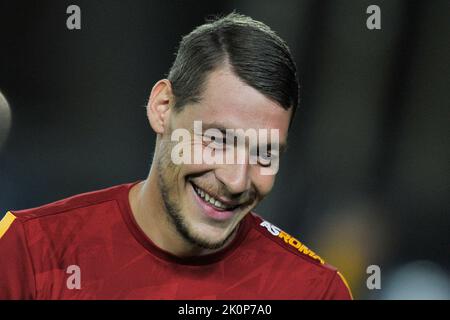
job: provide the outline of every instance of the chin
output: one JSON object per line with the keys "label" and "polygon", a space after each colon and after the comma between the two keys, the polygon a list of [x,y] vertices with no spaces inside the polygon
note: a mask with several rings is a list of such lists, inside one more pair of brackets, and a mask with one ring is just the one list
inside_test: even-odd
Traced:
{"label": "chin", "polygon": [[230,230],[230,226],[211,225],[211,224],[203,222],[199,222],[196,226],[192,226],[189,233],[191,237],[194,241],[193,242],[197,244],[201,247],[209,249],[217,249],[223,246],[232,234],[234,229]]}
{"label": "chin", "polygon": [[198,238],[203,240],[207,242],[216,243],[220,242],[227,238],[227,237],[233,230],[229,230],[229,226],[217,225],[204,222],[198,223],[198,227],[193,230],[193,234]]}

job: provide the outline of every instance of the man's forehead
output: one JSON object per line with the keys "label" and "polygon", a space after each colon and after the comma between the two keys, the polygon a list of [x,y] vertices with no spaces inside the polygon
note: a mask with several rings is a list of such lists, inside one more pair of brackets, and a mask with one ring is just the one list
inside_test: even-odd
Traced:
{"label": "man's forehead", "polygon": [[286,141],[288,134],[290,115],[289,111],[277,106],[281,114],[274,115],[270,114],[265,116],[257,112],[256,114],[247,114],[244,112],[231,112],[223,108],[216,108],[219,110],[213,110],[202,103],[199,103],[193,106],[188,106],[183,110],[184,114],[182,122],[178,124],[189,130],[194,130],[194,122],[198,121],[202,123],[202,132],[211,129],[217,129],[225,135],[227,130],[237,131],[238,135],[242,131],[254,130],[258,131],[265,130],[270,135],[270,130],[277,130],[279,135],[280,141]]}
{"label": "man's forehead", "polygon": [[190,118],[197,118],[194,120],[202,120],[205,126],[218,128],[218,127],[235,129],[240,128],[244,129],[248,128],[259,129],[277,129],[281,131],[287,131],[290,121],[292,109],[287,110],[267,98],[263,101],[255,101],[248,97],[248,100],[238,99],[229,95],[216,100],[206,97],[198,102],[190,112]]}
{"label": "man's forehead", "polygon": [[286,110],[276,102],[268,98],[254,88],[246,84],[231,71],[226,68],[222,68],[211,72],[208,76],[200,100],[184,108],[186,120],[191,122],[196,121],[203,121],[203,128],[232,129],[268,129],[266,130],[277,129],[280,133],[280,137],[287,136],[292,110]]}
{"label": "man's forehead", "polygon": [[278,103],[268,98],[256,89],[246,83],[227,68],[223,68],[212,72],[208,75],[207,80],[203,89],[201,100],[203,105],[209,109],[216,111],[217,110],[227,110],[229,113],[235,110],[241,113],[250,113],[254,115],[255,112],[261,112],[263,108],[265,112],[276,112],[283,109]]}

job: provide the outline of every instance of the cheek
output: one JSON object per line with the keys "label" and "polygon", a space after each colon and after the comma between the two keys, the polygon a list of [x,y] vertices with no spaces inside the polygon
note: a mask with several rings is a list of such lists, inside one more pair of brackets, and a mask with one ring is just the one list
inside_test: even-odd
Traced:
{"label": "cheek", "polygon": [[202,175],[211,174],[211,172],[215,169],[215,165],[201,164],[184,164],[180,167],[182,167],[182,173],[184,176],[197,175]]}
{"label": "cheek", "polygon": [[173,187],[178,184],[178,180],[183,173],[183,165],[177,165],[172,162],[170,156],[171,155],[166,153],[161,156],[158,162],[158,175],[162,176],[168,185],[170,185]]}
{"label": "cheek", "polygon": [[272,190],[275,180],[276,175],[262,175],[258,174],[253,180],[255,186],[259,194],[263,197],[264,197]]}

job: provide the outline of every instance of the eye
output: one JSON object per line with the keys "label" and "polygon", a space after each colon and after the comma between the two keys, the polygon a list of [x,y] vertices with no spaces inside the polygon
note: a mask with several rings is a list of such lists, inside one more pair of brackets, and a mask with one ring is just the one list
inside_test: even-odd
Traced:
{"label": "eye", "polygon": [[274,156],[271,151],[270,148],[263,148],[259,146],[258,147],[258,164],[264,167],[266,167],[270,166]]}
{"label": "eye", "polygon": [[258,161],[259,165],[264,166],[262,167],[267,167],[271,165],[272,157],[272,155],[268,152],[264,153],[262,153],[258,154]]}
{"label": "eye", "polygon": [[224,147],[226,143],[225,138],[212,135],[203,135],[203,141],[206,146],[213,148],[222,148]]}

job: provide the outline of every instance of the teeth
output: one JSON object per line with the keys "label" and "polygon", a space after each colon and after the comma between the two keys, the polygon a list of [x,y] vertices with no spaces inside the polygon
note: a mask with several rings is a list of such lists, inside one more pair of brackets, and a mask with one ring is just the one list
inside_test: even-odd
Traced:
{"label": "teeth", "polygon": [[199,196],[207,202],[208,202],[218,208],[223,209],[227,209],[227,206],[218,200],[217,200],[202,190],[196,187],[194,189]]}

